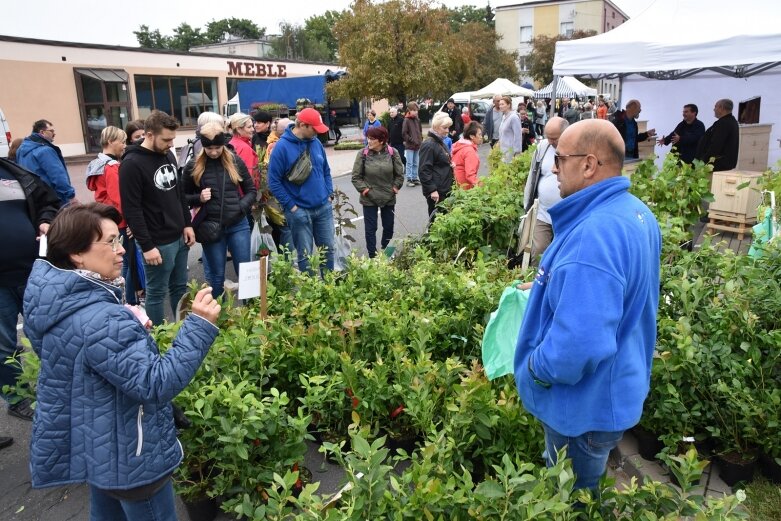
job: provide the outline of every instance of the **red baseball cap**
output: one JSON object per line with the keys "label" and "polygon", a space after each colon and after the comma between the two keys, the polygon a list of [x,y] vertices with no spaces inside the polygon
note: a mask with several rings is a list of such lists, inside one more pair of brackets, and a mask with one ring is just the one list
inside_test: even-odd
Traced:
{"label": "red baseball cap", "polygon": [[322,117],[318,111],[312,108],[305,108],[296,114],[297,121],[310,125],[319,133],[325,133],[329,131],[329,127],[323,123]]}

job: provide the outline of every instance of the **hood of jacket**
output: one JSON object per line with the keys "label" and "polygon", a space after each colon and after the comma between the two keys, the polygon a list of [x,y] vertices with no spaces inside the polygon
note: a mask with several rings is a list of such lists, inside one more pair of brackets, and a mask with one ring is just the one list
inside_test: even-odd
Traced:
{"label": "hood of jacket", "polygon": [[60,322],[92,305],[109,303],[121,304],[121,288],[110,283],[90,278],[75,271],[57,268],[44,259],[37,259],[34,264],[28,283],[26,293],[24,331],[34,345],[39,345],[45,333]]}
{"label": "hood of jacket", "polygon": [[61,156],[60,149],[39,134],[31,134],[25,138],[17,151],[17,160],[22,157],[38,149],[45,147],[50,147],[56,151]]}
{"label": "hood of jacket", "polygon": [[93,176],[103,175],[105,167],[110,164],[118,164],[118,161],[113,157],[107,154],[100,152],[97,157],[88,164],[86,172],[87,181],[89,184],[89,178]]}
{"label": "hood of jacket", "polygon": [[462,138],[452,145],[452,155],[454,156],[461,151],[471,148],[476,151],[478,146],[471,141],[464,138]]}

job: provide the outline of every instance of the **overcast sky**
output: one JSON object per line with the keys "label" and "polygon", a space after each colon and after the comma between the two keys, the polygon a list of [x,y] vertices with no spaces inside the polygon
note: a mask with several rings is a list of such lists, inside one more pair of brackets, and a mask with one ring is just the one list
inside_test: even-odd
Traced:
{"label": "overcast sky", "polygon": [[[168,35],[172,34],[172,29],[184,21],[195,27],[204,27],[209,20],[235,17],[252,19],[261,27],[265,26],[268,34],[277,33],[281,21],[302,25],[306,18],[332,10],[341,10],[350,6],[350,0],[271,0],[218,3],[204,0],[133,0],[122,2],[99,0],[36,0],[29,2],[25,0],[14,0],[10,2],[4,2],[0,14],[0,34],[33,38],[114,45],[138,46],[133,31],[143,24]],[[654,0],[613,0],[615,4],[630,16],[635,16],[647,7]],[[445,0],[440,2],[449,7],[466,5],[485,6],[484,0]],[[490,4],[494,7],[522,3],[522,0],[495,0]]]}

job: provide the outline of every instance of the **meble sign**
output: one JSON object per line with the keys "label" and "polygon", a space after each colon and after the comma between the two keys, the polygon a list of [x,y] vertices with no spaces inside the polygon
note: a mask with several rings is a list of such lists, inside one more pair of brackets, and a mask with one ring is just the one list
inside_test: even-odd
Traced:
{"label": "meble sign", "polygon": [[263,63],[227,61],[228,67],[228,75],[234,75],[248,77],[287,77],[286,65],[281,64]]}

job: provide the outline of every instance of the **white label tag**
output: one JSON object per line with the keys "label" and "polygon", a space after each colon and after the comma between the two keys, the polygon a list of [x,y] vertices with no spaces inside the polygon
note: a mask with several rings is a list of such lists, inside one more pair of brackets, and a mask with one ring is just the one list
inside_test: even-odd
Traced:
{"label": "white label tag", "polygon": [[38,253],[39,257],[46,257],[47,253],[47,236],[44,234],[39,237],[39,251]]}

